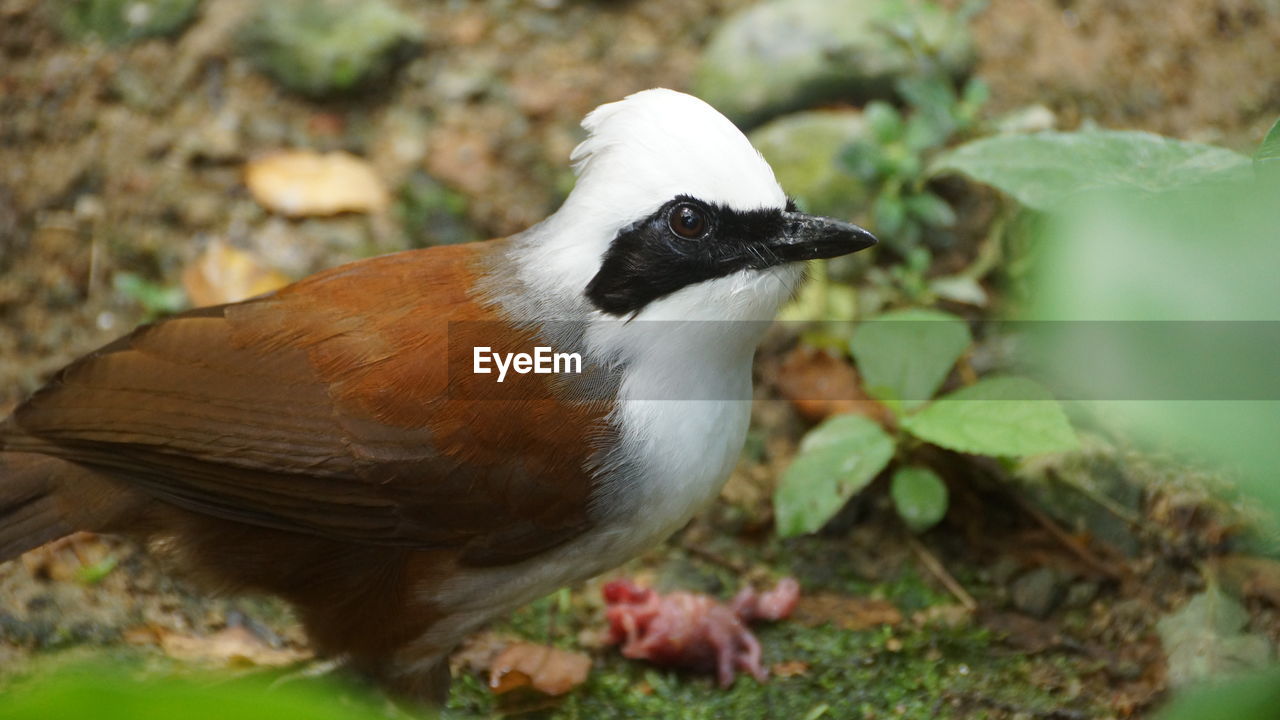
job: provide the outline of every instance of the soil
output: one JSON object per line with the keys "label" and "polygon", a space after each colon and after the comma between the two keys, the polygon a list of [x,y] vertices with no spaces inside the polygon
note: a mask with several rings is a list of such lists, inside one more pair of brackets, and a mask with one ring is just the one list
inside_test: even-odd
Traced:
{"label": "soil", "polygon": [[[284,147],[342,148],[367,158],[394,189],[425,172],[466,198],[465,218],[482,237],[518,231],[555,209],[569,183],[567,162],[583,114],[599,103],[651,86],[685,87],[699,49],[718,22],[748,0],[571,0],[539,2],[404,3],[428,31],[427,50],[386,84],[348,100],[318,103],[292,96],[252,69],[234,50],[233,30],[253,5],[247,0],[208,2],[197,21],[178,36],[112,49],[61,40],[40,0],[0,0],[0,409],[23,398],[65,363],[126,331],[156,311],[120,280],[131,275],[158,289],[178,287],[181,270],[214,238],[248,249],[293,277],[361,256],[420,244],[397,216],[288,221],[262,211],[242,185],[242,165],[255,156]],[[786,543],[771,538],[768,497],[805,424],[785,402],[763,402],[749,453],[719,503],[672,542],[626,568],[663,582],[731,595],[743,578],[797,574],[807,594],[828,599],[812,624],[782,624],[762,634],[776,679],[765,687],[742,680],[727,694],[699,678],[647,671],[589,643],[598,667],[587,687],[560,704],[502,707],[464,665],[452,702],[458,712],[537,711],[565,717],[652,716],[678,704],[683,716],[810,717],[832,687],[850,689],[866,717],[1130,717],[1146,715],[1166,694],[1165,662],[1153,621],[1204,584],[1195,568],[1220,549],[1227,531],[1204,513],[1202,497],[1145,486],[1131,502],[1157,530],[1122,529],[1114,542],[1072,534],[1007,491],[960,472],[946,479],[956,495],[948,521],[917,541],[907,540],[875,488],[822,535]],[[1087,123],[1143,129],[1250,150],[1280,112],[1280,4],[1272,0],[991,0],[972,23],[995,115],[1037,103],[1049,106],[1063,129]],[[267,599],[222,599],[190,586],[139,548],[111,538],[80,537],[0,566],[0,684],[25,675],[46,658],[90,656],[124,648],[151,663],[170,658],[163,637],[207,637],[229,626],[247,626],[267,646],[305,651],[305,642],[285,608]],[[495,631],[574,647],[600,623],[597,584],[571,590],[568,617],[553,631],[546,601],[525,610]],[[827,632],[821,622],[850,617],[850,599],[869,595],[891,602],[907,618],[894,628]],[[1274,612],[1255,605],[1254,627],[1279,637]],[[776,399],[771,361],[763,357],[762,395]],[[942,580],[947,575],[974,597],[975,613]],[[1127,476],[1178,472],[1125,467]]]}

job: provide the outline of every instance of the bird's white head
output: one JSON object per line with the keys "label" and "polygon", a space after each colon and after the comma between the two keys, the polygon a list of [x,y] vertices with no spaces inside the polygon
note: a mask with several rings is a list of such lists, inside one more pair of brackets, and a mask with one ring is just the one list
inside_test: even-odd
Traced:
{"label": "bird's white head", "polygon": [[670,90],[654,88],[597,108],[582,121],[588,136],[571,154],[578,181],[560,210],[527,233],[519,247],[522,281],[543,298],[571,296],[574,301],[585,299],[588,311],[602,316],[648,320],[770,320],[803,274],[800,261],[854,252],[876,242],[870,234],[854,225],[797,213],[762,156],[727,118],[698,98]]}

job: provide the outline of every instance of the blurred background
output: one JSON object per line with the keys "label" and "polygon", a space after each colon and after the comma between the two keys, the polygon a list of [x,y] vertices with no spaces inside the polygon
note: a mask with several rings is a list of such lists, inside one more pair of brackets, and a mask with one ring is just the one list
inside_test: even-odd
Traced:
{"label": "blurred background", "polygon": [[[568,161],[586,111],[635,91],[660,85],[699,94],[746,130],[803,210],[858,221],[883,239],[875,251],[817,266],[758,357],[756,418],[744,457],[717,504],[668,544],[624,570],[652,585],[732,596],[741,583],[797,576],[804,594],[795,618],[759,631],[774,678],[721,690],[707,679],[623,660],[602,641],[598,582],[561,592],[478,637],[456,661],[451,711],[462,716],[920,718],[1272,717],[1280,623],[1280,551],[1272,515],[1280,506],[1272,444],[1280,427],[1274,369],[1280,257],[1280,3],[1275,0],[475,0],[280,0],[0,0],[0,408],[18,402],[64,364],[146,321],[195,306],[239,300],[349,260],[406,249],[508,236],[552,213],[574,184]],[[136,677],[169,678],[211,669],[272,678],[311,657],[286,608],[270,600],[210,597],[124,542],[83,536],[0,567],[0,685],[25,687],[36,703],[94,693],[62,677],[63,669],[108,656]],[[490,693],[484,678],[496,653],[516,640],[547,644],[589,657],[590,672],[565,696]],[[1222,680],[1236,709],[1205,716],[1197,691]],[[1050,361],[1028,370],[1017,350],[1038,341]],[[1160,366],[1165,390],[1125,391]],[[1191,382],[1208,374],[1237,381],[1230,391]],[[374,700],[350,713],[396,714]],[[1105,373],[1108,389],[1079,392]]]}

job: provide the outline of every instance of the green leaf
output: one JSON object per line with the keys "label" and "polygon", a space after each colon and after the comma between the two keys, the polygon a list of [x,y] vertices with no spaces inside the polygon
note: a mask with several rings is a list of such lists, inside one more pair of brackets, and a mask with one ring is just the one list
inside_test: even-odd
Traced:
{"label": "green leaf", "polygon": [[906,207],[908,214],[928,226],[939,228],[951,227],[957,220],[954,210],[945,200],[930,192],[925,191],[908,197],[906,201]]}
{"label": "green leaf", "polygon": [[968,327],[961,319],[947,313],[921,309],[911,309],[884,314],[859,326],[850,342],[850,349],[856,361],[865,386],[877,397],[890,397],[902,401],[905,410],[917,408],[932,397],[956,361],[972,342]]}
{"label": "green leaf", "polygon": [[901,138],[904,131],[904,122],[900,113],[891,105],[882,101],[872,101],[865,106],[864,117],[870,126],[877,141],[883,145],[891,143]]}
{"label": "green leaf", "polygon": [[945,396],[913,415],[903,419],[901,427],[921,439],[958,452],[999,456],[1023,456],[1075,449],[1078,441],[1059,403],[1040,385],[1026,378],[1002,377],[985,379],[971,386]]}
{"label": "green leaf", "polygon": [[968,112],[975,112],[983,106],[988,100],[990,96],[990,89],[989,85],[978,77],[974,76],[966,83],[962,92],[962,103],[967,106]]}
{"label": "green leaf", "polygon": [[944,517],[948,508],[948,492],[946,486],[936,473],[926,468],[918,467],[905,467],[898,470],[893,477],[890,492],[898,514],[912,531],[918,533],[929,529]]}
{"label": "green leaf", "polygon": [[1134,188],[1147,191],[1160,191],[1181,185],[1203,181],[1227,171],[1240,168],[1249,160],[1243,156],[1226,149],[1134,131],[1093,130],[1080,132],[1049,132],[991,137],[964,144],[939,156],[931,165],[930,173],[958,172],[1002,190],[1027,206],[1042,211],[1052,210],[1072,195],[1086,191],[1115,188]]}
{"label": "green leaf", "polygon": [[893,195],[881,194],[874,202],[872,212],[875,231],[880,237],[891,237],[900,233],[906,217],[905,207],[900,197]]}
{"label": "green leaf", "polygon": [[137,679],[115,668],[96,665],[64,669],[51,678],[6,690],[1,716],[10,720],[82,719],[107,720],[221,720],[227,718],[242,720],[371,720],[388,717],[374,698],[317,682],[301,680],[269,688],[268,678],[229,679],[225,676],[211,675],[202,681],[187,678]]}
{"label": "green leaf", "polygon": [[1280,186],[1280,119],[1278,119],[1268,133],[1264,140],[1255,153],[1253,157],[1254,166],[1260,176],[1276,186]]}
{"label": "green leaf", "polygon": [[876,422],[859,415],[844,415],[830,418],[806,435],[794,460],[783,476],[774,498],[778,534],[785,537],[816,531],[835,515],[854,494],[866,486],[893,459],[894,441]]}
{"label": "green leaf", "polygon": [[1253,157],[1255,162],[1273,161],[1280,161],[1280,119],[1277,119],[1266,136],[1264,140],[1255,153]]}
{"label": "green leaf", "polygon": [[76,574],[77,579],[82,583],[86,585],[94,585],[100,582],[108,576],[118,566],[118,558],[114,555],[109,555],[98,562],[80,567]]}

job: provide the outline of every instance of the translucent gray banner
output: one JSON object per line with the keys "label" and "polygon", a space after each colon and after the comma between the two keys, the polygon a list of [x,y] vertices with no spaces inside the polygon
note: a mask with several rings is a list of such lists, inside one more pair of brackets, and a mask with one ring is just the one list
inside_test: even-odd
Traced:
{"label": "translucent gray banner", "polygon": [[[600,320],[553,322],[519,330],[500,322],[452,322],[449,328],[448,364],[449,396],[454,399],[505,400],[546,396],[590,402],[613,399],[624,382],[632,400],[746,400],[752,398],[745,360],[762,338],[771,352],[782,351],[802,337],[818,335],[834,354],[856,367],[849,342],[873,324],[882,348],[899,349],[904,368],[928,349],[929,320],[801,323]],[[1280,401],[1280,321],[984,321],[965,323],[973,340],[934,395],[958,389],[977,376],[1014,375],[1035,380],[1059,400],[1122,401],[1197,400]],[[830,384],[811,391],[813,398],[789,396],[793,399],[860,400],[883,389]],[[1008,399],[1043,400],[1038,393]],[[898,399],[917,403],[931,398],[909,396]],[[757,377],[766,383],[779,379],[775,377]]]}

